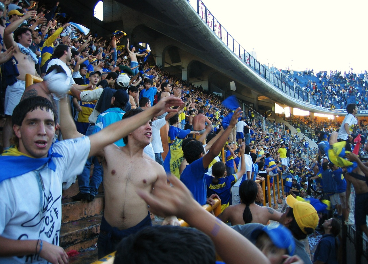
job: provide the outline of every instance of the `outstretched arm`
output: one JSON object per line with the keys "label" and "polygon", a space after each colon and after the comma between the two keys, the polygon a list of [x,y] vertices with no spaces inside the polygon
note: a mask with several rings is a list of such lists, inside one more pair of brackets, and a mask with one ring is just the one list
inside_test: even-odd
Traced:
{"label": "outstretched arm", "polygon": [[179,110],[170,108],[173,106],[179,106],[183,103],[181,99],[173,96],[169,96],[171,97],[166,97],[159,101],[155,106],[151,107],[140,113],[131,118],[128,118],[112,124],[97,133],[90,136],[91,145],[90,156],[92,156],[100,150],[106,146],[126,136],[133,131],[146,123],[154,117],[162,114],[166,112],[176,112]]}
{"label": "outstretched arm", "polygon": [[236,173],[237,175],[238,180],[241,179],[241,178],[244,174],[246,170],[245,157],[244,153],[245,151],[245,143],[243,142],[240,148],[241,163],[240,167],[241,169]]}
{"label": "outstretched arm", "polygon": [[207,169],[209,165],[213,160],[220,152],[228,138],[232,130],[235,126],[238,121],[238,118],[241,116],[242,112],[240,108],[240,106],[235,112],[232,117],[230,123],[228,127],[220,137],[212,146],[209,151],[203,158],[203,167]]}
{"label": "outstretched arm", "polygon": [[6,48],[10,48],[11,46],[15,46],[15,51],[19,53],[19,49],[17,43],[14,41],[13,36],[13,32],[26,20],[31,17],[32,17],[36,16],[37,12],[35,11],[28,11],[26,14],[10,24],[5,28],[3,37]]}
{"label": "outstretched arm", "polygon": [[161,216],[174,215],[185,220],[189,225],[200,230],[209,236],[215,244],[216,251],[227,264],[264,263],[270,263],[265,255],[255,247],[252,243],[239,233],[234,230],[206,211],[193,199],[191,193],[181,181],[173,176],[167,177],[172,185],[161,182],[156,183],[152,193],[141,189],[137,190],[138,195],[150,205],[150,211],[157,215]]}

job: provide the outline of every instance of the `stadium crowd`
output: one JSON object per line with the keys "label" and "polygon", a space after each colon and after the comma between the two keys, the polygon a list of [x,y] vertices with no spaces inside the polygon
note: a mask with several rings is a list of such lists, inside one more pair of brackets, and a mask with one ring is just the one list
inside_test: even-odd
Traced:
{"label": "stadium crowd", "polygon": [[[337,263],[337,237],[339,233],[339,218],[348,223],[347,188],[341,169],[328,163],[326,147],[310,148],[309,141],[293,133],[283,124],[268,120],[251,108],[247,113],[242,113],[236,98],[230,97],[225,100],[171,75],[155,65],[149,49],[132,42],[125,32],[117,30],[107,39],[86,32],[83,26],[70,22],[57,1],[54,6],[38,6],[37,1],[4,0],[0,6],[3,15],[1,36],[3,51],[0,55],[0,61],[3,65],[3,90],[5,124],[3,130],[3,153],[0,160],[4,170],[0,175],[0,263],[68,263],[68,255],[59,245],[62,189],[66,189],[78,179],[79,193],[71,198],[76,201],[93,202],[102,181],[104,187],[105,205],[98,242],[98,254],[100,258],[117,250],[115,263],[121,263],[129,258],[141,263],[155,255],[156,263],[175,263],[167,252],[171,252],[180,264],[194,257],[197,263],[215,263],[215,250],[228,263],[273,263]],[[319,82],[307,82],[306,88],[311,95],[340,93],[341,86],[349,92],[354,85],[366,86],[360,76],[335,74],[333,78],[318,73]],[[271,187],[278,174],[284,183],[287,208],[281,213],[260,204],[263,195],[255,180],[264,180],[267,175],[271,175]],[[177,225],[178,216],[200,231],[171,227],[153,228],[150,212],[165,217],[163,224]],[[319,227],[324,234],[312,259],[303,241]],[[304,119],[303,124],[315,131],[325,129],[319,140],[323,145],[335,127],[331,124],[318,124]],[[200,206],[212,202],[216,197],[222,200],[222,214],[217,218],[203,212]],[[232,205],[231,188],[237,181],[241,182],[239,189],[241,200],[240,205]],[[25,74],[43,77],[42,81],[25,88]],[[174,246],[178,239],[192,250],[188,253]],[[147,237],[155,238],[162,247],[152,250]],[[350,159],[357,162],[361,171],[365,171],[358,158],[352,155]],[[340,181],[333,184],[329,179],[333,172]],[[143,251],[133,245],[148,245]],[[332,201],[330,207],[323,203],[325,199]],[[268,225],[268,219],[280,223]],[[223,163],[221,152],[226,145]],[[292,119],[294,123],[302,123],[301,119]],[[347,106],[346,101],[341,100],[341,107]],[[352,126],[357,123],[343,120]],[[223,222],[231,222],[231,228]]]}

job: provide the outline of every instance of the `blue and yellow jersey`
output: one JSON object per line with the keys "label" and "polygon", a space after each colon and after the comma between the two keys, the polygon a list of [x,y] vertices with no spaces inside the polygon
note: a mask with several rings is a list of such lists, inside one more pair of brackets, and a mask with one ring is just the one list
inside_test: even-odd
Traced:
{"label": "blue and yellow jersey", "polygon": [[228,151],[227,149],[226,154],[226,166],[230,167],[234,167],[234,158],[229,149]]}
{"label": "blue and yellow jersey", "polygon": [[52,55],[54,50],[54,46],[53,44],[55,41],[59,36],[63,30],[65,28],[61,27],[60,27],[49,37],[47,39],[43,44],[43,45],[41,48],[41,58],[42,56],[41,62],[41,66],[42,66],[50,59]]}
{"label": "blue and yellow jersey", "polygon": [[[79,112],[77,118],[77,122],[85,123],[89,123],[89,121],[88,119],[91,114],[92,113],[95,106],[97,102],[97,100],[96,100],[92,102],[84,102],[80,101],[80,103],[79,101],[82,111]],[[97,89],[96,87],[95,89]]]}
{"label": "blue and yellow jersey", "polygon": [[220,197],[221,201],[221,212],[231,204],[231,190],[230,192],[231,187],[235,184],[238,179],[236,174],[233,174],[229,176],[220,178],[217,180],[219,180],[217,184],[213,184],[212,181],[214,177],[209,175],[205,174],[205,180],[207,188],[207,195],[208,197],[212,195],[212,194],[216,194]]}

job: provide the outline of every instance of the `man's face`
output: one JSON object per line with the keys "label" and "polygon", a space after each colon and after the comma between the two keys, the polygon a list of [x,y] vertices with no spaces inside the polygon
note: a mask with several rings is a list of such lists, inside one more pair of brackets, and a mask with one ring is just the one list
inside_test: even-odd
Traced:
{"label": "man's face", "polygon": [[330,227],[332,222],[332,218],[325,220],[323,224],[321,225],[326,229]]}
{"label": "man's face", "polygon": [[138,92],[137,91],[131,92],[133,91],[129,91],[129,95],[133,96],[131,97],[136,97]]}
{"label": "man's face", "polygon": [[169,83],[164,89],[165,92],[169,92],[170,93],[172,91],[172,87]]}
{"label": "man's face", "polygon": [[19,36],[18,37],[18,42],[23,45],[23,46],[28,47],[32,44],[32,33],[29,31],[27,31]]}
{"label": "man's face", "polygon": [[128,142],[132,142],[131,141],[132,138],[134,140],[136,144],[138,144],[143,147],[147,146],[151,142],[152,134],[151,123],[150,121],[143,125],[141,126],[132,132],[133,133],[128,134],[132,136],[130,137]]}
{"label": "man's face", "polygon": [[99,81],[100,76],[98,74],[94,74],[89,77],[90,82],[92,85],[96,85]]}
{"label": "man's face", "polygon": [[143,84],[145,85],[145,89],[147,90],[152,86],[150,85],[152,84],[148,83]]}
{"label": "man's face", "polygon": [[47,27],[43,25],[41,28],[41,31],[44,36],[45,31],[46,33]]}
{"label": "man's face", "polygon": [[258,237],[256,241],[256,246],[269,260],[271,264],[279,264],[283,263],[284,259],[283,257],[286,253],[286,249],[282,249],[275,246],[272,241],[266,233],[261,233]]}
{"label": "man's face", "polygon": [[87,72],[87,68],[83,67],[85,68],[80,69],[80,73],[82,76],[86,76]]}
{"label": "man's face", "polygon": [[19,150],[23,153],[31,156],[35,158],[40,158],[47,157],[48,151],[51,146],[55,133],[55,125],[53,112],[51,110],[47,111],[44,107],[43,111],[39,108],[36,109],[27,113],[23,121],[21,126],[15,125],[13,126],[14,134],[18,137],[19,141]]}
{"label": "man's face", "polygon": [[41,41],[41,36],[37,36],[32,38],[34,43],[37,44],[39,44]]}

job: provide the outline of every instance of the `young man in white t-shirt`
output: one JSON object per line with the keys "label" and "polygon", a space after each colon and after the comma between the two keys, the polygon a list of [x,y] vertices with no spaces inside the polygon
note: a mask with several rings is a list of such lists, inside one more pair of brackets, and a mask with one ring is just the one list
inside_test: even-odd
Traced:
{"label": "young man in white t-shirt", "polygon": [[355,104],[348,104],[346,109],[348,113],[345,117],[342,123],[338,132],[338,141],[346,141],[346,143],[347,143],[345,148],[347,151],[351,151],[350,140],[351,135],[353,132],[353,127],[358,124],[357,123],[357,119],[355,116],[357,112],[357,108]]}
{"label": "young man in white t-shirt", "polygon": [[236,125],[236,140],[237,138],[238,145],[242,145],[241,144],[244,140],[244,127],[248,125],[244,122],[244,118],[242,118]]}
{"label": "young man in white t-shirt", "polygon": [[[53,106],[49,100],[40,96],[24,99],[14,110],[13,117],[13,128],[15,135],[16,146],[0,156],[1,169],[0,176],[0,263],[68,263],[68,257],[64,250],[59,246],[61,219],[61,208],[62,186],[65,181],[69,186],[82,170],[87,158],[94,155],[106,146],[127,135],[163,111],[174,111],[170,107],[182,104],[180,99],[167,97],[150,109],[138,114],[133,118],[129,118],[115,123],[99,132],[88,137],[83,137],[52,143],[55,135],[56,115]],[[66,132],[62,125],[63,117],[68,115],[62,112],[61,117],[61,132]]]}

